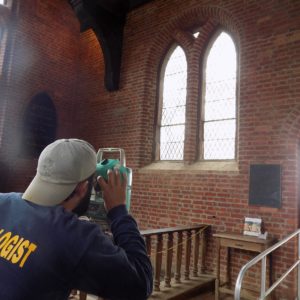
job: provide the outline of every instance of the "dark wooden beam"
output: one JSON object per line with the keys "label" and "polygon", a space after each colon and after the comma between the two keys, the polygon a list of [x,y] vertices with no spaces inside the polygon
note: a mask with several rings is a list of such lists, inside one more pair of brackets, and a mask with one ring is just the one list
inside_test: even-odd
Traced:
{"label": "dark wooden beam", "polygon": [[129,8],[129,2],[126,0],[85,0],[86,4],[90,3],[94,3],[97,7],[100,7],[105,10],[114,15],[122,15],[127,13]]}
{"label": "dark wooden beam", "polygon": [[107,1],[103,1],[85,0],[69,0],[80,22],[81,32],[91,29],[94,31],[101,46],[105,62],[105,86],[107,90],[112,91],[118,90],[119,86],[121,62],[123,39],[123,32],[125,24],[127,7],[123,5],[117,10],[116,6],[117,2],[111,4]]}
{"label": "dark wooden beam", "polygon": [[143,5],[151,1],[154,1],[152,0],[129,0],[129,11],[131,11],[137,8],[138,7]]}
{"label": "dark wooden beam", "polygon": [[106,11],[102,9],[98,9],[95,17],[97,21],[97,25],[93,27],[93,29],[101,46],[103,52],[105,63],[105,83],[106,89],[110,91],[114,91],[119,89],[119,85],[121,65],[122,52],[123,44],[123,32],[125,24],[126,18],[126,14],[119,15],[119,16],[111,14]]}
{"label": "dark wooden beam", "polygon": [[119,86],[121,63],[123,40],[123,33],[126,20],[126,14],[130,11],[143,4],[153,0],[68,0],[76,14],[76,15],[80,22],[80,28],[81,32],[91,29],[94,31],[101,46],[103,52],[105,63],[105,86],[107,90],[112,91],[118,90]]}

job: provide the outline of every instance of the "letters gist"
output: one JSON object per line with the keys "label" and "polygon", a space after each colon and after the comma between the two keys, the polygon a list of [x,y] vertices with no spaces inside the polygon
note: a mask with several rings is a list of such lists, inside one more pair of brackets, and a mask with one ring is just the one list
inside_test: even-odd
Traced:
{"label": "letters gist", "polygon": [[18,264],[19,267],[22,268],[30,255],[32,253],[36,250],[37,247],[38,246],[23,238],[18,235],[13,235],[12,232],[5,232],[4,229],[0,229],[0,257],[7,260],[13,264]]}

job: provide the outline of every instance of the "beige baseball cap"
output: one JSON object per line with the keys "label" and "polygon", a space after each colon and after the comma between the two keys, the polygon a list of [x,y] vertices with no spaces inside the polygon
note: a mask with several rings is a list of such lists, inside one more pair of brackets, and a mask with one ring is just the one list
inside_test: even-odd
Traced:
{"label": "beige baseball cap", "polygon": [[78,183],[85,180],[95,172],[96,168],[96,152],[92,145],[91,145],[85,141],[77,139],[60,139],[48,145],[42,152],[39,158],[36,175],[21,198],[34,203],[45,206],[54,206],[65,200],[74,190]]}

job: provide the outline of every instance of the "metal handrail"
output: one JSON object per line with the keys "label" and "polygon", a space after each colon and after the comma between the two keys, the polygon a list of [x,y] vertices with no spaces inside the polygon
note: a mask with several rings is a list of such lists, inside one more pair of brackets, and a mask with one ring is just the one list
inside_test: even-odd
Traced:
{"label": "metal handrail", "polygon": [[[261,284],[260,295],[259,300],[263,300],[281,283],[292,270],[298,266],[297,290],[297,300],[300,300],[300,255],[299,251],[300,247],[300,228],[293,233],[288,236],[281,241],[278,242],[258,255],[242,267],[237,278],[234,295],[234,300],[240,300],[240,296],[241,292],[242,282],[245,274],[248,269],[260,261],[262,261],[261,276]],[[266,290],[266,263],[267,255],[269,254],[293,238],[298,235],[298,258],[296,262],[275,282]]]}

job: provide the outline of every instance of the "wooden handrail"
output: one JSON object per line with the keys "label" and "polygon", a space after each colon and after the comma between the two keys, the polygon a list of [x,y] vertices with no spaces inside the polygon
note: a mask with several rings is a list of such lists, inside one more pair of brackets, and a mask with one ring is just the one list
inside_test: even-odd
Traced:
{"label": "wooden handrail", "polygon": [[202,224],[198,224],[200,225],[189,226],[185,226],[175,227],[156,229],[142,230],[140,231],[143,236],[145,237],[151,235],[163,234],[173,232],[173,233],[177,232],[181,232],[183,231],[200,229],[201,230],[202,228],[206,228],[211,225]]}

